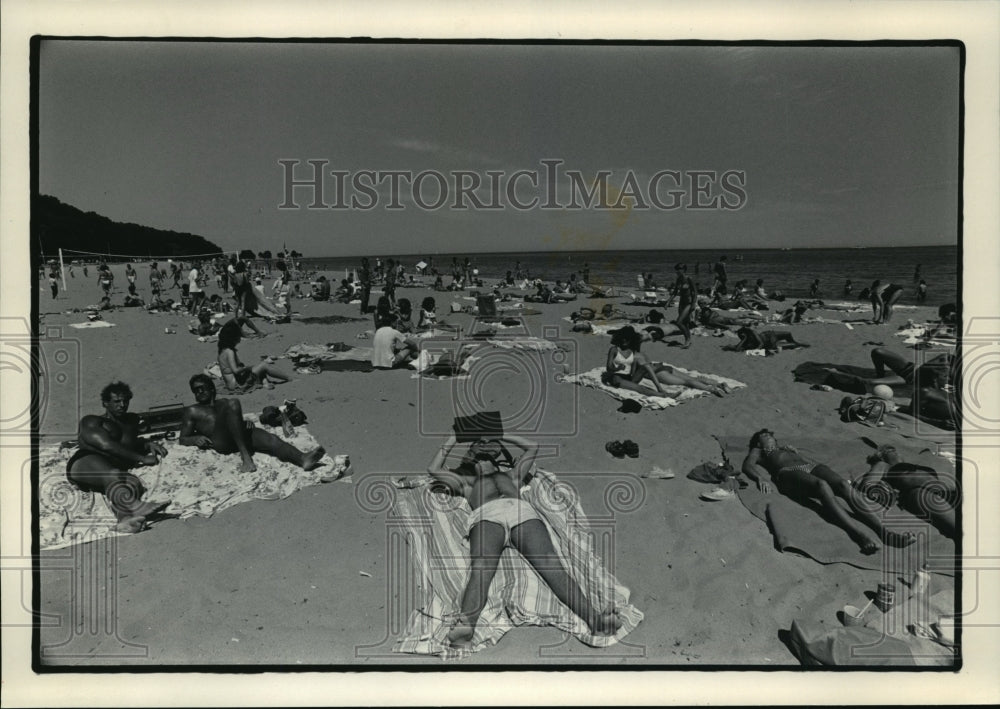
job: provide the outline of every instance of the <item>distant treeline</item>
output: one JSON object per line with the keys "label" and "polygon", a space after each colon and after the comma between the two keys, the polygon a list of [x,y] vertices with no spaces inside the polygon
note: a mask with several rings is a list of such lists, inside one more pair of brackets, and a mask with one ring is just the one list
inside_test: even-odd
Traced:
{"label": "distant treeline", "polygon": [[[223,253],[220,247],[200,236],[128,223],[120,223],[93,212],[84,212],[51,196],[37,195],[32,198],[31,223],[31,253],[35,257],[42,253],[47,257],[56,257],[60,248],[67,252],[65,259],[98,259],[103,255],[112,254],[109,260],[123,260],[122,255],[133,255],[138,257],[159,256],[174,256],[179,257]],[[92,258],[77,252],[95,252]]]}

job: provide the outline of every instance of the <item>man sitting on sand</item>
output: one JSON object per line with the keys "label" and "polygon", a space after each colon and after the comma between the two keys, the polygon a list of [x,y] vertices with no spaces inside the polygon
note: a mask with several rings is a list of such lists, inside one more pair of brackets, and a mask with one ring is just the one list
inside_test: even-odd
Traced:
{"label": "man sitting on sand", "polygon": [[849,480],[825,465],[808,461],[793,448],[786,446],[779,447],[772,431],[762,429],[753,435],[749,444],[750,451],[742,463],[742,471],[755,482],[762,493],[770,494],[773,483],[781,493],[793,498],[804,497],[817,500],[835,524],[844,529],[859,546],[863,554],[874,554],[881,547],[867,529],[848,514],[837,501],[838,497],[846,501],[856,517],[877,532],[882,541],[893,546],[906,547],[917,539],[911,534],[901,535],[885,528],[879,516],[872,511],[872,505],[862,494],[851,487]]}
{"label": "man sitting on sand", "polygon": [[373,339],[372,365],[377,368],[389,369],[405,367],[412,360],[418,358],[420,349],[418,342],[411,338],[407,338],[393,326],[395,322],[395,315],[391,313],[377,314],[378,327],[374,334]]}
{"label": "man sitting on sand", "polygon": [[127,471],[135,467],[156,465],[167,452],[160,444],[139,438],[139,418],[134,414],[127,413],[132,394],[128,384],[116,381],[103,388],[101,398],[105,411],[104,415],[88,415],[81,418],[78,436],[79,449],[67,463],[67,479],[84,491],[99,492],[104,495],[118,520],[116,531],[131,533],[142,531],[148,516],[163,510],[169,503],[139,502],[146,490],[140,479]]}
{"label": "man sitting on sand", "polygon": [[265,453],[285,462],[292,463],[308,471],[318,467],[326,450],[321,446],[304,453],[280,438],[244,420],[241,403],[236,399],[216,399],[217,393],[211,378],[204,374],[195,374],[188,382],[198,404],[185,407],[178,441],[181,445],[196,446],[202,449],[212,449],[222,454],[239,453],[242,459],[241,472],[253,472],[257,469],[252,457],[255,452]]}
{"label": "man sitting on sand", "polygon": [[[447,636],[453,647],[467,647],[472,644],[476,623],[488,600],[488,592],[504,548],[511,546],[521,553],[557,597],[574,613],[585,621],[595,635],[613,635],[622,625],[613,608],[607,611],[596,609],[563,567],[544,523],[530,504],[520,498],[519,489],[529,481],[538,451],[538,445],[519,436],[509,435],[490,440],[480,439],[471,444],[460,465],[453,469],[445,468],[444,463],[458,441],[454,433],[437,452],[427,469],[431,476],[446,487],[451,494],[465,498],[471,507],[469,534],[471,565],[469,578],[462,596],[459,620]],[[515,459],[507,448],[508,444],[522,449],[523,453]]]}

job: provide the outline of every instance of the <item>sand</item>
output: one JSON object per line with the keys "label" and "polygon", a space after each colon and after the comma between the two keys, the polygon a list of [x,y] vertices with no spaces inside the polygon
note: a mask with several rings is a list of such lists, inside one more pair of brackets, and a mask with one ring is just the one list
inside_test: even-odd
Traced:
{"label": "sand", "polygon": [[[138,535],[41,554],[40,612],[75,620],[41,628],[43,662],[86,665],[441,665],[437,658],[392,654],[391,645],[414,602],[408,585],[397,580],[408,556],[390,541],[385,509],[370,511],[371,484],[390,475],[423,472],[449,423],[456,382],[412,379],[408,371],[303,375],[271,392],[260,390],[241,397],[246,412],[292,397],[309,416],[309,431],[332,452],[351,455],[354,483],[308,487],[281,501],[243,503],[208,519],[170,520]],[[910,317],[919,322],[933,317],[932,308],[898,311],[891,325],[796,324],[790,331],[813,347],[764,358],[723,351],[724,338],[696,337],[690,350],[656,344],[643,348],[654,359],[743,381],[749,386],[724,398],[708,396],[660,411],[618,413],[619,403],[597,391],[550,382],[545,395],[545,425],[569,434],[545,439],[560,446],[545,467],[578,487],[587,514],[612,520],[613,542],[604,557],[646,617],[626,643],[606,649],[592,649],[549,628],[520,628],[508,633],[498,645],[459,662],[464,665],[761,665],[790,666],[799,664],[782,638],[796,618],[838,626],[837,613],[846,602],[861,606],[883,573],[776,551],[766,525],[749,514],[736,499],[708,503],[697,496],[712,487],[684,477],[695,465],[721,457],[713,436],[746,436],[765,425],[793,444],[798,437],[852,438],[864,432],[841,422],[835,410],[844,393],[817,391],[793,380],[793,367],[809,360],[867,366],[871,340],[910,353],[892,333]],[[186,380],[214,360],[217,348],[186,333],[187,315],[151,314],[137,308],[104,314],[115,328],[74,330],[66,326],[86,317],[62,311],[99,301],[99,286],[78,267],[69,292],[52,301],[45,281],[40,282],[39,307],[46,328],[58,328],[80,358],[75,386],[52,387],[41,416],[43,444],[67,438],[81,413],[100,413],[99,390],[112,378],[129,382],[134,389],[133,412],[163,404],[192,402]],[[300,342],[363,344],[355,337],[372,326],[369,319],[335,325],[261,323],[269,336],[242,342],[240,356],[248,364]],[[571,343],[568,369],[598,367],[605,361],[609,338],[570,333],[563,317],[587,301],[538,307],[543,314],[525,318],[534,336],[550,325]],[[503,412],[519,411],[532,393],[516,372],[497,372],[475,392],[482,402]],[[70,571],[92,557],[114,561],[98,595],[109,600],[92,608]],[[358,315],[358,306],[293,299],[293,310],[301,316]],[[606,441],[627,438],[639,443],[639,458],[614,459],[603,449]],[[450,301],[470,304],[459,295],[436,293],[439,317],[467,326],[471,316],[447,313]],[[635,499],[610,510],[605,497],[616,481],[628,481]],[[677,475],[666,480],[640,478],[655,465]],[[838,470],[857,473],[867,468],[861,459],[839,462]],[[416,304],[431,291],[407,288],[396,292]],[[822,312],[827,319],[858,320],[868,315]],[[140,293],[148,297],[145,265],[138,268]],[[934,576],[935,591],[948,587],[952,580]],[[115,267],[119,290],[125,283],[123,267]]]}

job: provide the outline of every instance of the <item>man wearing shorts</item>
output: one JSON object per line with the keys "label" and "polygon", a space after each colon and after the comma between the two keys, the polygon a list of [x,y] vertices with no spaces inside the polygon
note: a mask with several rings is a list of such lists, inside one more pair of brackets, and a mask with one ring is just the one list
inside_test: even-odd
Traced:
{"label": "man wearing shorts", "polygon": [[217,399],[215,386],[210,377],[202,373],[191,377],[189,384],[198,404],[185,407],[178,441],[181,445],[196,446],[203,449],[212,449],[223,454],[239,453],[242,459],[241,472],[253,472],[257,469],[252,457],[254,452],[262,452],[298,466],[308,471],[318,467],[326,450],[321,446],[309,452],[303,452],[276,436],[244,420],[241,404],[238,399]]}
{"label": "man wearing shorts", "polygon": [[67,479],[81,490],[99,492],[104,495],[118,520],[116,531],[133,533],[143,530],[148,516],[163,510],[169,503],[140,502],[146,488],[139,478],[128,471],[134,467],[156,465],[167,452],[160,444],[139,438],[139,418],[134,414],[127,413],[132,394],[130,387],[122,382],[113,382],[102,389],[101,398],[105,411],[104,415],[88,415],[81,419],[78,436],[79,449],[67,463]]}

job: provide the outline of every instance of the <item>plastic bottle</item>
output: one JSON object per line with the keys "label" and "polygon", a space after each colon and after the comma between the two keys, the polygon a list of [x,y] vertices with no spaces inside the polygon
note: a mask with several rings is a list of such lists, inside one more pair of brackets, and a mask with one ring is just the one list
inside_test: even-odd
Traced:
{"label": "plastic bottle", "polygon": [[918,596],[925,595],[929,589],[930,579],[926,563],[915,573],[911,583],[911,591],[914,596]]}
{"label": "plastic bottle", "polygon": [[283,433],[286,438],[290,438],[294,436],[295,432],[294,428],[287,415],[286,406],[284,405],[279,408],[280,416]]}

